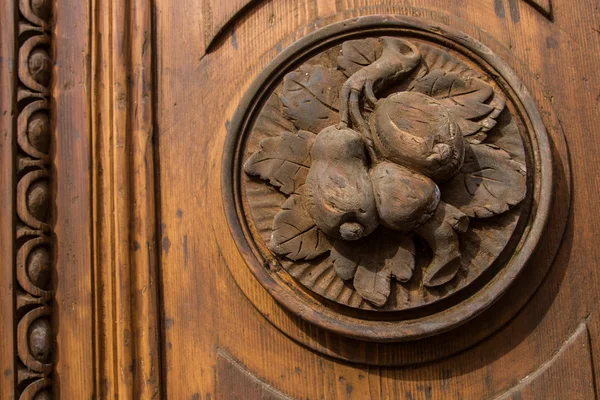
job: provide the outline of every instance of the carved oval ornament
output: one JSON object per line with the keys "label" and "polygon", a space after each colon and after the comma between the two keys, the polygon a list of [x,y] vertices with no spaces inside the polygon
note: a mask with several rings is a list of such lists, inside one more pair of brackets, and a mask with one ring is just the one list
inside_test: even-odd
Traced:
{"label": "carved oval ornament", "polygon": [[506,290],[525,265],[543,231],[551,196],[551,159],[547,133],[532,100],[513,72],[483,45],[457,31],[411,18],[374,16],[333,24],[301,39],[277,57],[250,88],[231,125],[225,153],[223,188],[229,221],[239,247],[256,277],[280,303],[306,320],[337,333],[365,340],[394,341],[417,339],[454,328],[485,310]]}

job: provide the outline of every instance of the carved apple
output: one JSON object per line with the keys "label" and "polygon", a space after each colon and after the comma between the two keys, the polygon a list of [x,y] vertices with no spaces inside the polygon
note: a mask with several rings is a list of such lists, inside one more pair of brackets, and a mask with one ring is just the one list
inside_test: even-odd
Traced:
{"label": "carved apple", "polygon": [[453,114],[437,100],[424,94],[416,92],[398,92],[378,101],[377,105],[371,119],[371,131],[374,145],[384,158],[397,164],[402,165],[421,173],[439,183],[447,180],[455,174],[462,166],[464,158],[465,146],[462,134]]}

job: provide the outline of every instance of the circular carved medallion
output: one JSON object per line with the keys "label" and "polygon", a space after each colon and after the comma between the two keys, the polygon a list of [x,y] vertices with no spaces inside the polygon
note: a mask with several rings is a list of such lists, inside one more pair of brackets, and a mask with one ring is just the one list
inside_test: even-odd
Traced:
{"label": "circular carved medallion", "polygon": [[256,277],[280,303],[303,318],[326,329],[355,338],[380,341],[411,340],[442,332],[469,320],[490,306],[509,286],[524,267],[540,237],[548,213],[552,177],[550,149],[546,132],[532,100],[509,68],[481,44],[463,34],[409,18],[373,17],[335,24],[303,38],[277,57],[255,82],[240,105],[230,129],[224,164],[224,193],[230,223],[239,247]]}

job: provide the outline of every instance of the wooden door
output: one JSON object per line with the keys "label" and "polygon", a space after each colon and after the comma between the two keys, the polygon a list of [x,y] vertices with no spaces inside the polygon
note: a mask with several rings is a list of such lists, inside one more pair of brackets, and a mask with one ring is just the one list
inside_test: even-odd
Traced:
{"label": "wooden door", "polygon": [[346,0],[80,0],[5,0],[0,6],[1,239],[0,399],[47,399],[593,399],[598,398],[600,347],[598,248],[598,163],[600,4],[590,0],[414,0],[398,1]]}

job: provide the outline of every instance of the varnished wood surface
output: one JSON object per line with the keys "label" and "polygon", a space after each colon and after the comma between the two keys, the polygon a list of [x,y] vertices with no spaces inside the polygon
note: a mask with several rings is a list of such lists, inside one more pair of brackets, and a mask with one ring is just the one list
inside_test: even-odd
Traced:
{"label": "varnished wood surface", "polygon": [[[208,53],[202,56],[205,43],[197,39],[198,17],[185,11],[189,6],[165,0],[156,2],[157,108],[161,237],[161,278],[163,321],[164,388],[167,398],[181,398],[197,393],[204,398],[215,395],[216,348],[223,348],[261,380],[294,398],[449,398],[482,399],[500,396],[552,358],[597,305],[596,241],[592,233],[600,218],[600,213],[582,205],[594,203],[596,179],[592,172],[597,142],[588,138],[598,117],[593,66],[599,55],[590,50],[600,46],[600,37],[590,28],[598,24],[593,3],[553,1],[554,22],[526,2],[500,1],[471,2],[468,6],[439,1],[411,1],[409,6],[379,5],[369,1],[286,1],[260,2],[244,10],[227,35],[221,35]],[[346,17],[382,13],[404,14],[431,19],[458,27],[499,53],[513,53],[512,67],[521,76],[531,75],[535,100],[555,109],[571,150],[574,194],[571,218],[558,256],[547,278],[526,307],[500,331],[475,347],[444,360],[410,368],[384,368],[341,363],[306,350],[264,320],[237,287],[224,264],[244,265],[227,230],[218,191],[222,148],[228,122],[247,86],[279,51],[312,30]],[[300,335],[333,339],[321,343],[330,349],[344,346],[344,340],[325,335],[281,310],[248,273],[243,279],[245,288],[279,323]],[[563,387],[587,385],[578,395],[585,399],[593,389],[591,363],[581,363],[586,379],[548,368],[547,373],[564,384],[553,387],[555,397]],[[524,398],[543,398],[547,384],[522,393]],[[551,120],[543,106],[541,110],[547,122]],[[186,41],[185,51],[176,45]],[[187,26],[184,34],[176,27]]]}
{"label": "varnished wood surface", "polygon": [[[201,15],[204,28],[204,40],[206,48],[209,48],[212,44],[221,34],[225,34],[226,27],[231,24],[242,14],[241,11],[257,0],[238,0],[223,2],[217,2],[213,0],[204,0],[203,7]],[[510,17],[513,19],[517,19],[519,15],[519,8],[516,1],[523,1],[529,4],[543,15],[550,19],[553,19],[553,13],[552,0],[512,0],[507,3],[503,0],[498,0],[494,2],[494,8],[497,15],[506,17],[506,9],[508,5]],[[328,0],[315,0],[315,4],[318,16],[323,16],[335,13],[339,9],[343,9],[344,1]],[[346,8],[351,8],[348,4]]]}
{"label": "varnished wood surface", "polygon": [[285,400],[290,398],[286,396],[255,376],[240,363],[224,351],[220,350],[217,355],[217,364],[216,368],[217,382],[217,397],[226,399],[269,400]]}
{"label": "varnished wood surface", "polygon": [[[596,396],[593,380],[593,362],[591,355],[589,331],[585,323],[582,323],[573,335],[564,344],[561,348],[552,358],[541,365],[539,369],[530,374],[521,380],[512,388],[498,397],[499,400],[526,398],[538,398],[543,394],[547,396],[558,396],[565,399],[592,399]],[[557,379],[558,376],[565,376],[565,379]]]}
{"label": "varnished wood surface", "polygon": [[206,48],[210,47],[214,39],[226,30],[227,25],[231,23],[241,12],[246,7],[256,0],[231,0],[227,1],[211,0],[204,0],[202,3],[201,13],[204,41]]}
{"label": "varnished wood surface", "polygon": [[160,393],[160,364],[157,285],[156,273],[157,265],[154,183],[154,155],[152,146],[153,118],[151,23],[151,9],[149,1],[133,1],[121,7],[113,7],[113,2],[98,0],[94,3],[98,7],[93,24],[93,48],[91,64],[93,72],[92,125],[93,156],[92,177],[94,196],[94,289],[95,315],[95,390],[99,398],[108,399],[116,395],[126,398],[156,398]]}
{"label": "varnished wood surface", "polygon": [[0,295],[0,362],[0,398],[7,399],[13,398],[16,375],[14,364],[15,356],[15,336],[14,323],[15,319],[14,290],[14,263],[15,251],[13,245],[15,230],[15,212],[13,190],[15,183],[14,156],[14,149],[16,145],[16,128],[13,117],[16,113],[16,98],[15,94],[16,86],[16,45],[14,38],[16,27],[15,19],[16,3],[8,1],[0,4],[0,72],[0,79],[3,83],[0,93],[0,204],[0,241],[3,245],[0,254],[0,280],[1,284]]}
{"label": "varnished wood surface", "polygon": [[52,119],[55,123],[52,138],[53,167],[61,177],[52,181],[55,206],[52,213],[55,227],[54,249],[55,304],[53,320],[56,337],[54,392],[61,398],[90,398],[94,392],[93,381],[94,358],[93,345],[94,330],[92,293],[94,284],[91,266],[91,207],[90,152],[91,148],[90,121],[92,111],[90,107],[89,92],[91,77],[89,58],[82,56],[91,54],[89,35],[90,7],[84,2],[74,3],[58,0],[55,9],[55,57],[53,99],[55,105]]}
{"label": "varnished wood surface", "polygon": [[[145,398],[194,399],[237,398],[353,399],[380,398],[432,399],[551,398],[586,399],[598,397],[600,352],[598,244],[600,213],[596,208],[599,183],[597,161],[600,142],[597,137],[600,77],[596,72],[600,56],[598,5],[594,1],[544,0],[395,1],[353,0],[194,1],[190,0],[73,1],[55,0],[52,33],[54,67],[52,93],[52,189],[53,267],[54,393],[56,398]],[[561,172],[555,190],[556,204],[569,204],[568,179],[574,188],[566,233],[562,235],[567,209],[559,207],[534,264],[493,308],[494,315],[474,320],[462,330],[432,339],[432,350],[421,353],[407,346],[393,355],[379,348],[321,331],[281,308],[249,272],[227,226],[221,194],[222,151],[229,122],[245,90],[278,53],[309,32],[343,19],[372,14],[412,15],[450,25],[481,41],[508,62],[531,91],[549,129],[555,133],[554,151]],[[2,165],[0,227],[3,290],[0,294],[0,398],[10,398],[15,391],[15,322],[12,266],[14,262],[14,121],[7,117],[14,108],[14,1],[0,6],[0,74],[3,84],[0,91],[0,161]],[[404,354],[410,355],[410,367],[376,366]],[[439,360],[446,338],[463,352]],[[522,302],[527,304],[513,319],[505,310]],[[504,326],[479,344],[476,335],[497,329],[496,324]],[[529,302],[528,284],[544,279]],[[560,139],[563,130],[568,148]],[[562,242],[557,256],[552,252]]]}

